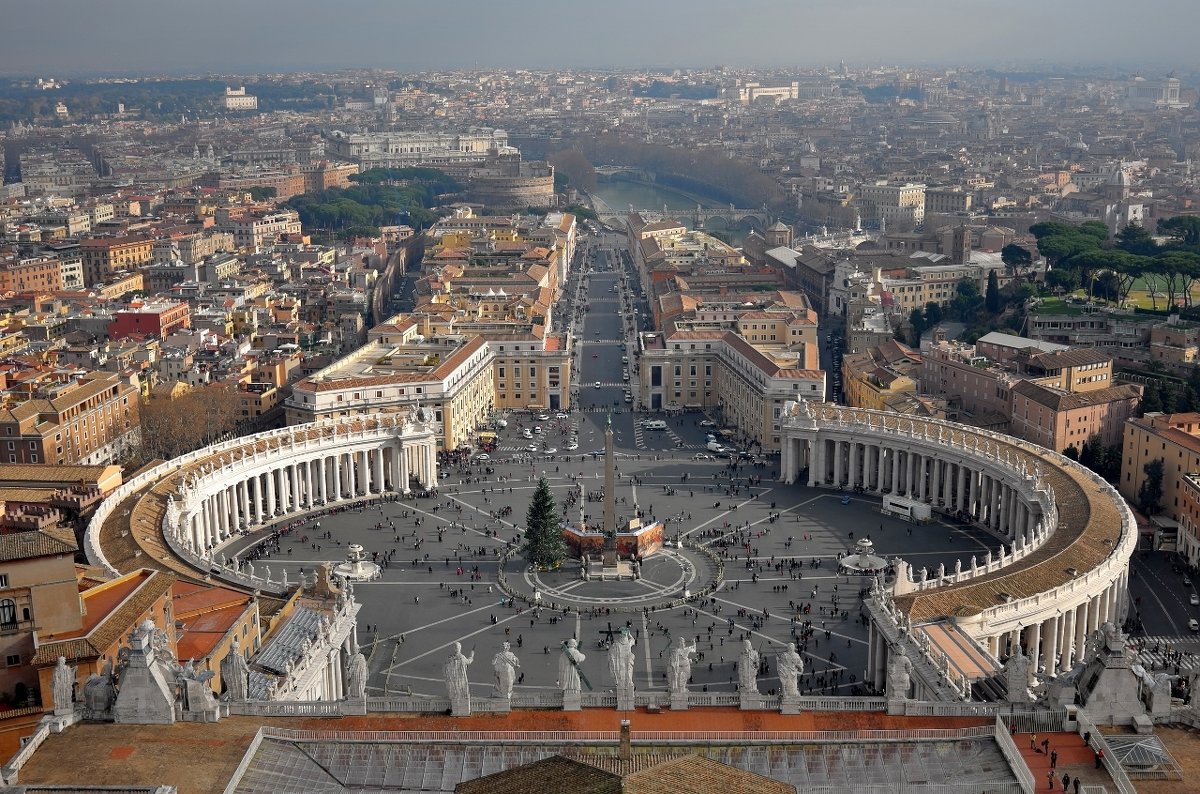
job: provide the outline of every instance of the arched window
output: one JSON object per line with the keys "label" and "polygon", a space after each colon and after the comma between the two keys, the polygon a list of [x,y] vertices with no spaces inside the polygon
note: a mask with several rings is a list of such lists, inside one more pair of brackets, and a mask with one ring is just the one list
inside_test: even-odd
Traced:
{"label": "arched window", "polygon": [[12,625],[17,623],[16,603],[11,599],[4,599],[0,601],[0,625]]}

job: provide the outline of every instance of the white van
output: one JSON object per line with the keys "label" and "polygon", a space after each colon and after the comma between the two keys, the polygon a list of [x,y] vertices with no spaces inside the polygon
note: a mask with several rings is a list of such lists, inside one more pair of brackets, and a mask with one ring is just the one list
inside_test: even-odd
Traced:
{"label": "white van", "polygon": [[667,430],[667,423],[662,420],[648,420],[643,423],[643,429],[648,430]]}
{"label": "white van", "polygon": [[722,445],[718,442],[714,440],[707,442],[706,447],[709,452],[717,453],[721,453],[723,449]]}

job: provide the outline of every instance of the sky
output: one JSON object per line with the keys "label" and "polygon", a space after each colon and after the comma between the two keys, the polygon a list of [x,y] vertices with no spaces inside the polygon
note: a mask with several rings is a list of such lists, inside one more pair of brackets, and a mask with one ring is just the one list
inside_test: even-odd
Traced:
{"label": "sky", "polygon": [[385,67],[410,72],[451,69],[526,67],[530,68],[753,67],[800,67],[847,62],[853,65],[888,64],[1035,67],[1045,65],[1157,66],[1191,72],[1199,65],[1190,41],[1200,29],[1200,0],[889,0],[461,0],[446,2],[393,0],[0,0],[0,74],[42,76],[186,73],[253,73]]}

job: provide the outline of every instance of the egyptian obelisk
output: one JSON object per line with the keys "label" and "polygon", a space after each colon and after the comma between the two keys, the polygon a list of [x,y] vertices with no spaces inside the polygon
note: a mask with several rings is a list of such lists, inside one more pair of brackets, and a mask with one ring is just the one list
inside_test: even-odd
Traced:
{"label": "egyptian obelisk", "polygon": [[615,463],[613,431],[610,412],[608,417],[605,435],[605,470],[603,520],[602,531],[608,533],[617,532],[615,509]]}

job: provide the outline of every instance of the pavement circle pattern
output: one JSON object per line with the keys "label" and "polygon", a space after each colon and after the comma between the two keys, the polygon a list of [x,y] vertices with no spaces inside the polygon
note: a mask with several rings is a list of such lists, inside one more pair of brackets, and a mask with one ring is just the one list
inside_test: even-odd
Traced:
{"label": "pavement circle pattern", "polygon": [[650,608],[669,608],[683,601],[686,589],[688,598],[700,598],[719,587],[724,575],[715,564],[698,549],[686,548],[682,549],[664,548],[644,561],[641,567],[641,578],[637,580],[582,580],[579,563],[571,561],[558,570],[542,572],[527,568],[520,577],[505,577],[504,585],[511,596],[525,601],[555,608],[581,609],[602,607],[619,611],[638,611]]}

